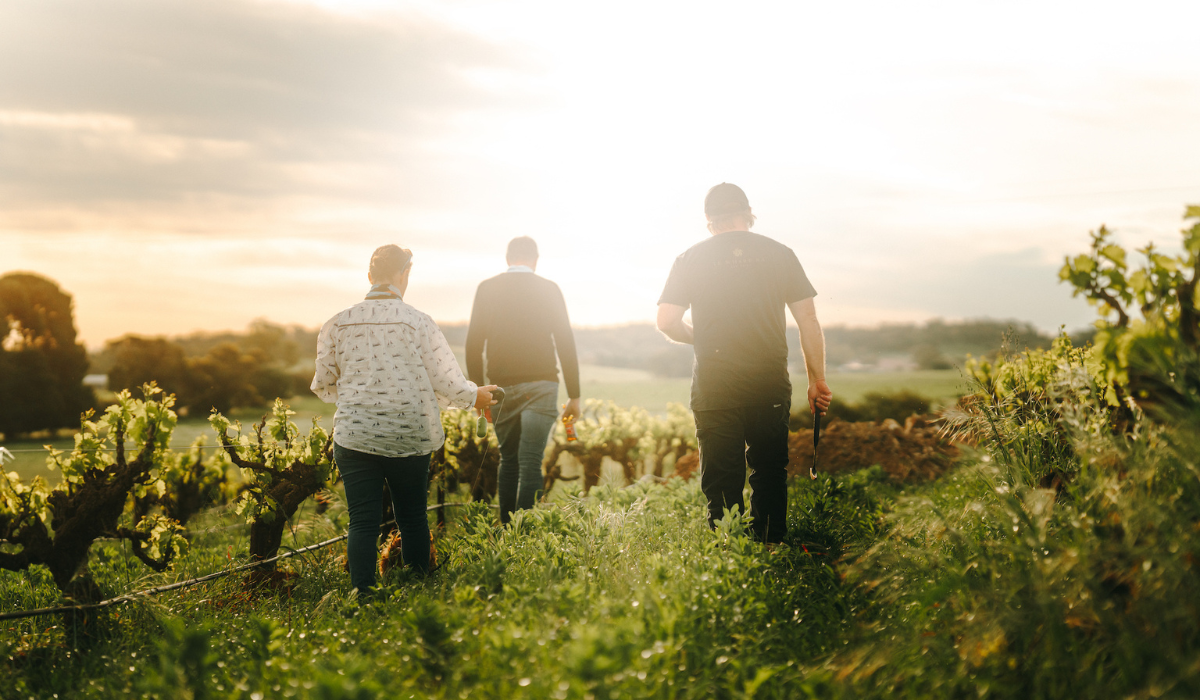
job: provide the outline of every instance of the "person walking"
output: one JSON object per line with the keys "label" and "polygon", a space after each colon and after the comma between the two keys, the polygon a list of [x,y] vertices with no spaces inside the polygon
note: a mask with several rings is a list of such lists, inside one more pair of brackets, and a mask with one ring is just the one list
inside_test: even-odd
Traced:
{"label": "person walking", "polygon": [[403,301],[412,268],[412,251],[388,244],[374,251],[367,276],[373,285],[365,300],[336,314],[320,330],[312,391],[324,402],[337,404],[334,420],[334,461],[343,479],[350,518],[347,553],[352,585],[361,596],[374,586],[382,512],[383,484],[387,482],[402,543],[403,564],[422,574],[430,568],[430,537],[426,507],[431,453],[445,442],[438,405],[482,409],[492,404],[491,386],[479,386],[464,376],[444,336],[432,319]]}
{"label": "person walking", "polygon": [[[709,527],[735,507],[744,513],[743,491],[748,460],[750,469],[752,534],[763,543],[778,543],[786,536],[788,433],[792,390],[788,372],[785,309],[789,309],[798,324],[808,380],[809,409],[824,414],[833,395],[825,380],[824,339],[813,302],[816,293],[793,251],[779,242],[749,231],[756,220],[744,191],[734,184],[721,183],[708,190],[704,207],[711,237],[689,248],[676,259],[658,304],[657,326],[670,340],[694,345],[695,356],[691,395],[700,452],[701,486],[708,502]],[[683,319],[689,306],[692,314],[690,324]]]}
{"label": "person walking", "polygon": [[547,441],[557,419],[558,375],[555,357],[557,351],[568,398],[562,417],[573,419],[580,415],[579,371],[574,339],[565,302],[557,284],[535,274],[539,256],[535,240],[524,235],[509,242],[506,254],[508,271],[479,283],[473,305],[465,347],[468,376],[477,383],[484,382],[486,353],[486,379],[505,389],[503,404],[497,408],[495,428],[500,447],[498,491],[502,524],[510,521],[513,510],[533,508],[543,488],[542,462]]}

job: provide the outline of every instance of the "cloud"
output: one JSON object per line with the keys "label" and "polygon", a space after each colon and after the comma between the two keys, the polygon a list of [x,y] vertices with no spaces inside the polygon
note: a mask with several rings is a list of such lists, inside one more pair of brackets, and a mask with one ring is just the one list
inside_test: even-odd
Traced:
{"label": "cloud", "polygon": [[0,269],[32,269],[54,277],[77,296],[80,326],[92,343],[127,331],[168,332],[239,326],[255,317],[313,325],[362,296],[365,263],[375,246],[394,241],[418,250],[411,301],[438,319],[464,319],[477,281],[503,268],[504,243],[515,234],[536,236],[544,254],[540,270],[563,287],[574,319],[586,325],[649,318],[674,255],[703,239],[702,193],[716,181],[735,181],[748,191],[763,232],[796,249],[821,294],[822,322],[834,324],[985,315],[1033,320],[1044,328],[1080,325],[1091,313],[1055,280],[1060,258],[1087,248],[1087,231],[1107,222],[1127,246],[1176,239],[1181,203],[1196,201],[1200,73],[1191,34],[1197,11],[1167,3],[1131,12],[1021,1],[1003,11],[968,4],[912,3],[698,5],[690,9],[620,0],[601,6],[534,0],[413,0],[397,15],[386,0],[0,0]]}
{"label": "cloud", "polygon": [[49,3],[38,0],[9,0],[0,7],[0,207],[5,213],[0,223],[17,229],[46,223],[46,208],[60,224],[64,211],[79,210],[119,220],[138,204],[138,216],[156,215],[160,226],[205,211],[238,210],[306,199],[374,206],[427,205],[446,198],[446,182],[461,165],[431,151],[431,143],[452,138],[457,117],[471,112],[513,108],[519,96],[489,88],[476,77],[480,71],[523,71],[520,54],[461,31],[415,16],[352,17],[302,5],[236,0],[71,0]]}

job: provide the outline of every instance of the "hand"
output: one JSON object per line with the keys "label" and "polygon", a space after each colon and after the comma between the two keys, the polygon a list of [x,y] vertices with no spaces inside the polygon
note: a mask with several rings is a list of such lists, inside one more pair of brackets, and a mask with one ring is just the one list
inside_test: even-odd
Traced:
{"label": "hand", "polygon": [[477,399],[474,407],[481,412],[490,406],[498,402],[492,398],[491,390],[498,388],[496,384],[478,387],[477,392]]}
{"label": "hand", "polygon": [[567,419],[565,418],[577,419],[581,415],[580,400],[579,398],[574,398],[569,400],[563,407],[562,419]]}
{"label": "hand", "polygon": [[814,414],[818,413],[823,416],[828,409],[833,396],[832,392],[827,384],[824,380],[810,381],[807,394],[810,406],[810,411]]}

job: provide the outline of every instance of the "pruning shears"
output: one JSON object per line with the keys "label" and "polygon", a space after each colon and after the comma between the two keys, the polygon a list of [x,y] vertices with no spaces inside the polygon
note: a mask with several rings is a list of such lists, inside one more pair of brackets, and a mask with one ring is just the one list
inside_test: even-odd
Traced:
{"label": "pruning shears", "polygon": [[821,426],[821,411],[813,411],[813,462],[810,468],[810,479],[814,480],[817,478],[818,450]]}

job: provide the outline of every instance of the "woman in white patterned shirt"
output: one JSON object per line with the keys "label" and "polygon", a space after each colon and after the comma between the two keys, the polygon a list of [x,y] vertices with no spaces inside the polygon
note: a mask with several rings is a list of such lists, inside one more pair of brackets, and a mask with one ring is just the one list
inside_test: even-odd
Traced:
{"label": "woman in white patterned shirt", "polygon": [[492,405],[491,386],[480,387],[465,378],[444,336],[430,317],[403,302],[412,266],[412,251],[388,244],[374,251],[368,276],[373,286],[365,300],[333,316],[321,329],[312,391],[325,402],[337,404],[334,421],[334,459],[344,482],[350,518],[348,556],[352,585],[361,594],[374,586],[384,480],[388,485],[401,538],[404,563],[421,573],[430,566],[430,539],[426,510],[430,454],[444,443],[439,407],[481,408]]}

